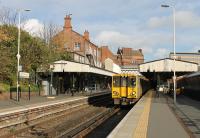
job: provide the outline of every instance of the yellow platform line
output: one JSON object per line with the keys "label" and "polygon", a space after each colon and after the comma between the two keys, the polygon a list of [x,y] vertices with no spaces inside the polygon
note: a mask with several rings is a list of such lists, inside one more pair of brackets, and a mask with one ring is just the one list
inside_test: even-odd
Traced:
{"label": "yellow platform line", "polygon": [[147,134],[148,121],[149,117],[151,102],[152,96],[153,94],[151,90],[149,93],[148,92],[146,97],[147,99],[145,103],[143,111],[140,117],[139,121],[135,130],[133,134],[133,138],[146,138]]}

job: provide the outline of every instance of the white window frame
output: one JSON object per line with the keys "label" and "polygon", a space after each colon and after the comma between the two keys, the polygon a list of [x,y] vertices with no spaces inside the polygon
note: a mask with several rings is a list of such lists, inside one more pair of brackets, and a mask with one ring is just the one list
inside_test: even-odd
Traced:
{"label": "white window frame", "polygon": [[79,51],[81,47],[81,43],[79,42],[75,42],[74,45],[74,50]]}

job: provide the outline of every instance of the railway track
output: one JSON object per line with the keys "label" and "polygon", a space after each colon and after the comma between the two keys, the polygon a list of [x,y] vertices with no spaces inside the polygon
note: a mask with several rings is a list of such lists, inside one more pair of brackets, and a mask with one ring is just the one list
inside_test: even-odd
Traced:
{"label": "railway track", "polygon": [[121,107],[119,111],[118,111],[111,117],[106,120],[93,130],[84,137],[87,138],[106,138],[118,124],[126,115],[131,109],[134,106],[129,106],[125,107]]}
{"label": "railway track", "polygon": [[[92,99],[83,99],[78,101],[74,101],[69,104],[70,103],[64,103],[54,104],[50,106],[37,107],[37,108],[24,111],[20,111],[0,116],[0,124],[1,122],[0,129],[0,137],[11,137],[15,136],[20,137],[25,137],[34,136],[34,133],[38,134],[36,135],[48,134],[46,130],[48,130],[48,127],[51,127],[50,122],[54,122],[54,124],[62,124],[62,119],[63,119],[67,116],[73,116],[73,113],[76,113],[82,110],[84,110],[92,105],[97,106],[101,105],[100,101],[105,101],[102,99],[109,99],[110,95],[99,95]],[[44,126],[41,124],[47,124],[50,126]],[[31,135],[24,135],[25,133]]]}
{"label": "railway track", "polygon": [[112,116],[120,110],[119,108],[112,108],[108,110],[106,110],[100,113],[95,115],[89,119],[84,122],[80,124],[75,128],[68,130],[65,131],[61,133],[56,137],[58,138],[75,137],[83,137],[85,136],[98,126],[106,120]]}

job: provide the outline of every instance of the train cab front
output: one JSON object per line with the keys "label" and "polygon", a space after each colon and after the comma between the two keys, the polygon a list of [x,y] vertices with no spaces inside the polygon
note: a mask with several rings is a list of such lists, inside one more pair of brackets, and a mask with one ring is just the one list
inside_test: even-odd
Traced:
{"label": "train cab front", "polygon": [[137,97],[136,78],[134,75],[122,74],[121,75],[117,75],[113,76],[112,81],[113,82],[112,85],[112,97],[114,101],[114,105],[115,104],[119,105],[117,104],[126,105],[131,104],[135,102],[135,98]]}
{"label": "train cab front", "polygon": [[116,75],[117,76],[113,76],[112,81],[112,97],[114,100],[114,104],[120,104],[121,93],[120,95],[121,91],[120,82],[120,76]]}

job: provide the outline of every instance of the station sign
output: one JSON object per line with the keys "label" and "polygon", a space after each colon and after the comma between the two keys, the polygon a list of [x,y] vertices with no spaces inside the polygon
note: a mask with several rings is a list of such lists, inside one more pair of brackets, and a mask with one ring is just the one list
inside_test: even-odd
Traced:
{"label": "station sign", "polygon": [[19,72],[20,79],[21,78],[29,78],[29,73],[25,72]]}

